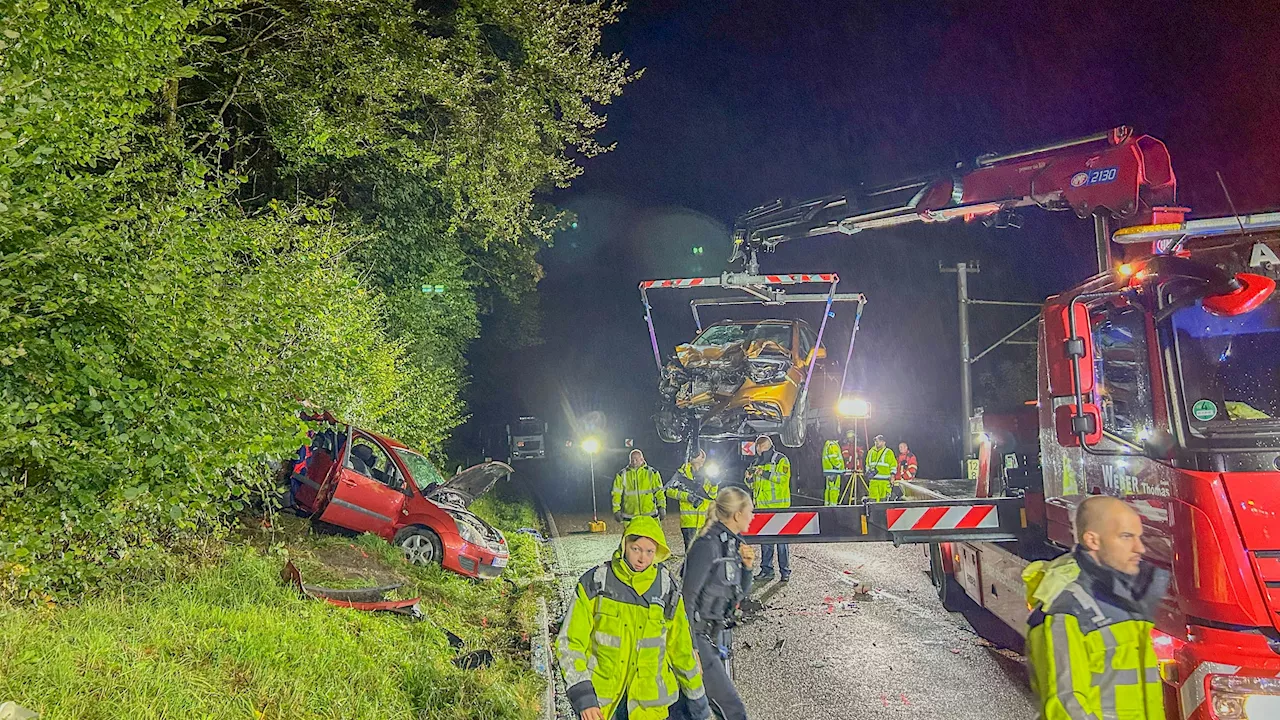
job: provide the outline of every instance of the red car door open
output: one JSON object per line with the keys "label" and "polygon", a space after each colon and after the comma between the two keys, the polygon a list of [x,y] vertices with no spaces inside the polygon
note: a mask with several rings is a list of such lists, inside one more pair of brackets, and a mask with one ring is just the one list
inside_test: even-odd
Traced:
{"label": "red car door open", "polygon": [[408,497],[398,488],[405,486],[403,478],[387,451],[373,439],[358,432],[354,437],[346,462],[339,473],[333,495],[319,519],[324,522],[360,532],[367,532],[389,537]]}

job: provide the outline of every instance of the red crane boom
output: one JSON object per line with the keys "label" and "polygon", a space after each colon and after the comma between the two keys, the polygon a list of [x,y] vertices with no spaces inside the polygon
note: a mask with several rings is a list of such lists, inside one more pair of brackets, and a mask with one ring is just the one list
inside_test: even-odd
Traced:
{"label": "red crane boom", "polygon": [[978,219],[995,226],[1021,226],[1016,209],[1031,206],[1053,211],[1073,210],[1080,217],[1097,217],[1101,248],[1109,234],[1106,220],[1113,218],[1127,224],[1158,222],[1161,208],[1175,203],[1176,183],[1168,151],[1162,141],[1147,135],[1135,136],[1127,125],[1093,135],[1007,154],[988,154],[941,172],[878,188],[822,197],[799,203],[775,202],[755,209],[740,217],[735,226],[732,262],[745,261],[747,272],[758,273],[757,251],[770,251],[782,242],[834,233],[853,234],[866,230],[920,222],[970,221]]}

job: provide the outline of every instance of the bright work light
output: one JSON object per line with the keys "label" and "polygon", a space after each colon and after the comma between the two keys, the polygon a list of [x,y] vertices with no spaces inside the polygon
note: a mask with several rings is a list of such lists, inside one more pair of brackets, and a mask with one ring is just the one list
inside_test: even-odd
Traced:
{"label": "bright work light", "polygon": [[837,408],[838,412],[841,416],[861,419],[869,417],[870,411],[870,405],[867,400],[860,398],[851,398],[847,397],[840,399]]}

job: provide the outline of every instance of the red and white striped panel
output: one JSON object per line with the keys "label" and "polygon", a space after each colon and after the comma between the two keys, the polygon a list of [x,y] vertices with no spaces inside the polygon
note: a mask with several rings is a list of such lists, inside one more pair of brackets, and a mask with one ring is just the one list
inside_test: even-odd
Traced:
{"label": "red and white striped panel", "polygon": [[744,536],[761,537],[796,536],[819,535],[819,520],[817,511],[777,512],[757,511],[754,515],[752,522]]}
{"label": "red and white striped panel", "polygon": [[776,275],[764,275],[765,282],[779,284],[788,284],[818,282],[830,283],[837,281],[837,275],[833,273],[826,273],[822,274],[798,274]]}
{"label": "red and white striped panel", "polygon": [[696,287],[704,285],[720,285],[720,278],[687,278],[685,279],[675,279],[642,281],[639,286],[644,289],[661,288],[679,288]]}
{"label": "red and white striped panel", "polygon": [[889,532],[964,529],[999,528],[998,514],[994,505],[958,505],[954,506],[924,507],[900,509],[888,509],[886,516]]}

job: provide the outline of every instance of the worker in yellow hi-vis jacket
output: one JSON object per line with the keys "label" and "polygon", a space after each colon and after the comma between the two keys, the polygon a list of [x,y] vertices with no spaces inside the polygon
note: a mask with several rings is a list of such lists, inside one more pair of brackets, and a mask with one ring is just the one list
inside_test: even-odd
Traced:
{"label": "worker in yellow hi-vis jacket", "polygon": [[[752,491],[754,506],[758,511],[791,507],[791,467],[789,459],[783,454],[774,449],[772,441],[768,436],[760,435],[754,445],[755,461],[747,470],[749,485]],[[766,581],[774,578],[773,559],[776,551],[781,582],[789,581],[791,573],[789,558],[789,545],[785,543],[763,543],[761,555],[761,570],[757,578]]]}
{"label": "worker in yellow hi-vis jacket", "polygon": [[1078,507],[1076,519],[1077,544],[1072,552],[1054,560],[1032,562],[1023,572],[1029,606],[1034,608],[1028,622],[1027,646],[1032,688],[1038,696],[1038,716],[1044,720],[1085,720],[1089,718],[1115,718],[1119,720],[1165,720],[1164,691],[1152,638],[1153,616],[1170,582],[1168,573],[1143,561],[1142,526],[1140,515],[1122,501],[1110,496],[1090,496]]}
{"label": "worker in yellow hi-vis jacket", "polygon": [[686,712],[696,720],[707,720],[710,716],[700,667],[678,582],[661,562],[671,555],[657,519],[642,515],[627,523],[621,545],[611,560],[583,574],[557,637],[557,652],[571,705],[581,720],[613,720],[624,707],[627,720],[662,720],[668,717],[668,707],[684,694]]}
{"label": "worker in yellow hi-vis jacket", "polygon": [[666,498],[661,477],[657,470],[647,465],[642,451],[634,448],[630,453],[628,466],[619,471],[615,477],[611,493],[612,511],[616,520],[620,523],[624,523],[635,517],[645,515],[661,519],[666,515]]}
{"label": "worker in yellow hi-vis jacket", "polygon": [[844,457],[839,443],[834,440],[829,440],[824,443],[822,462],[823,473],[825,482],[824,493],[824,505],[831,506],[839,504],[842,481],[846,471]]}
{"label": "worker in yellow hi-vis jacket", "polygon": [[712,500],[716,497],[717,486],[701,475],[707,459],[705,450],[699,449],[693,458],[678,469],[666,485],[668,497],[679,500],[680,528],[685,551],[687,552],[699,530],[705,523],[708,509]]}

